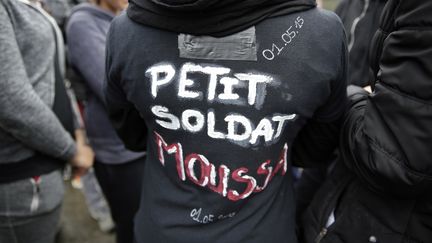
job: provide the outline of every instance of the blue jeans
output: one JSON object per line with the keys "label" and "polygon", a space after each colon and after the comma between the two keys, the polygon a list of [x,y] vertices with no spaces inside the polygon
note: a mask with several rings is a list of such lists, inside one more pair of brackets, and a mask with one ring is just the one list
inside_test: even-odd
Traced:
{"label": "blue jeans", "polygon": [[36,184],[34,179],[26,179],[9,183],[0,184],[0,243],[53,243],[55,235],[58,229],[62,201],[64,193],[63,180],[60,171],[55,171],[45,175],[41,175]]}
{"label": "blue jeans", "polygon": [[61,206],[59,206],[52,211],[45,213],[41,215],[26,217],[27,216],[12,216],[8,217],[4,216],[0,216],[0,242],[5,243],[54,243],[56,233],[58,228],[61,211]]}
{"label": "blue jeans", "polygon": [[88,208],[91,216],[97,221],[110,219],[111,221],[111,216],[110,209],[98,182],[93,169],[91,169],[81,178],[83,185],[83,191]]}

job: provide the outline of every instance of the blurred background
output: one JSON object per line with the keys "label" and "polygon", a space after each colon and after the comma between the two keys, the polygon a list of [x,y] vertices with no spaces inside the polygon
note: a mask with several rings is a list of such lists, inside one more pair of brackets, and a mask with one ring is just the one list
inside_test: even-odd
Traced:
{"label": "blurred background", "polygon": [[334,10],[339,2],[341,0],[322,0],[323,4],[323,6],[325,9]]}

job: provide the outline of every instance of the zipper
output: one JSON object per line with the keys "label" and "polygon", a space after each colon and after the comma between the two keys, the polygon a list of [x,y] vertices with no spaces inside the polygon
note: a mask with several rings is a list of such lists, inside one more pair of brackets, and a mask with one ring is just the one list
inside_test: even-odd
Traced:
{"label": "zipper", "polygon": [[[341,175],[340,182],[339,184],[335,185],[335,189],[327,196],[326,200],[330,201],[323,208],[322,213],[318,215],[319,226],[317,227],[322,227],[318,234],[315,238],[314,242],[319,243],[328,235],[329,229],[335,227],[336,221],[334,214],[336,210],[336,206],[338,199],[350,184],[351,184],[352,178],[345,175]],[[343,169],[341,172],[339,168],[334,168],[334,175],[338,176],[347,169]]]}
{"label": "zipper", "polygon": [[33,194],[31,203],[30,208],[31,213],[35,213],[38,209],[40,204],[40,191],[41,177],[39,176],[34,176],[36,177],[32,177],[30,180],[33,186]]}
{"label": "zipper", "polygon": [[[31,0],[18,0],[24,4],[25,4],[39,12],[47,20],[54,30],[54,34],[56,41],[57,49],[64,49],[63,43],[64,43],[61,30],[59,28],[54,18],[42,8],[42,6],[39,2],[33,3],[29,1]],[[59,51],[58,50],[57,55],[57,56],[59,63],[64,63],[64,58],[63,54]],[[64,74],[64,70],[61,65],[59,65],[60,67],[61,73]]]}
{"label": "zipper", "polygon": [[322,228],[320,232],[316,238],[315,239],[315,243],[320,243],[325,236],[327,235],[328,230],[325,226],[324,228]]}
{"label": "zipper", "polygon": [[64,78],[65,74],[64,65],[65,67],[65,58],[62,50],[64,50],[64,42],[61,31],[56,22],[54,18],[42,8],[40,2],[33,3],[28,0],[18,0],[21,2],[38,11],[49,23],[53,29],[54,35],[56,42],[56,53],[55,57],[58,62],[53,64],[58,68],[60,74],[63,78],[65,84],[66,92],[68,97],[71,101],[73,116],[74,114],[74,119],[78,124],[79,128],[84,128],[84,122],[81,116],[78,108],[75,94],[71,90],[71,85],[70,81]]}
{"label": "zipper", "polygon": [[348,47],[348,51],[350,52],[354,45],[355,41],[355,31],[359,22],[365,17],[370,4],[370,0],[365,0],[364,8],[363,9],[361,15],[354,19],[354,20],[350,30],[350,41]]}

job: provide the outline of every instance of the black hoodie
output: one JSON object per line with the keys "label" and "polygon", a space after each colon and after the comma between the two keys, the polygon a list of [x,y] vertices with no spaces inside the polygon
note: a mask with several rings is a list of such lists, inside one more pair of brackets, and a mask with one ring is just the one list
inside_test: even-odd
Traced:
{"label": "black hoodie", "polygon": [[127,12],[129,17],[133,20],[139,23],[171,31],[177,31],[190,34],[199,35],[224,36],[229,35],[248,28],[256,24],[269,17],[273,17],[306,10],[316,6],[315,0],[225,0],[223,1],[217,0],[131,0]]}
{"label": "black hoodie", "polygon": [[[143,173],[143,190],[140,207],[135,220],[136,243],[267,243],[296,243],[294,205],[290,168],[292,163],[312,161],[316,164],[326,161],[333,150],[338,137],[337,123],[343,113],[346,97],[346,62],[345,37],[342,25],[336,15],[323,9],[313,9],[266,19],[241,32],[221,38],[190,35],[139,24],[123,14],[113,21],[107,41],[107,79],[105,95],[110,117],[120,136],[128,147],[138,150],[147,149],[146,167]],[[321,132],[325,127],[337,128],[325,134]],[[170,20],[169,25],[176,25]]]}

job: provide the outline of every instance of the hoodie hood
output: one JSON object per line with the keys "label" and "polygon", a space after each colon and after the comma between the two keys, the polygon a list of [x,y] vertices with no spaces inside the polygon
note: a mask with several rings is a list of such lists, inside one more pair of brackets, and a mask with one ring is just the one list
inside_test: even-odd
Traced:
{"label": "hoodie hood", "polygon": [[168,9],[182,11],[204,10],[205,10],[211,7],[216,3],[219,1],[217,0],[178,0],[180,1],[172,0],[150,0],[157,5],[162,6]]}
{"label": "hoodie hood", "polygon": [[165,30],[196,35],[208,35],[218,37],[226,36],[241,31],[259,23],[266,18],[279,16],[310,9],[316,6],[315,0],[212,0],[131,0],[127,10],[127,14],[132,20],[141,24],[146,25]]}
{"label": "hoodie hood", "polygon": [[71,15],[78,12],[85,12],[92,15],[103,19],[112,20],[115,16],[114,14],[103,9],[99,7],[89,3],[83,3],[74,7],[71,12]]}

